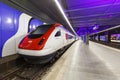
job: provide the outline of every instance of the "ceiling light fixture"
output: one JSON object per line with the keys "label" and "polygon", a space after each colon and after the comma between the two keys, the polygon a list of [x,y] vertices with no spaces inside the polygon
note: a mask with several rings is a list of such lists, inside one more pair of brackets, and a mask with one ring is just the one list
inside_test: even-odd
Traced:
{"label": "ceiling light fixture", "polygon": [[64,12],[61,6],[58,1],[59,0],[55,0],[56,3],[58,7],[65,19],[72,30],[75,34],[76,35],[77,35],[69,21]]}
{"label": "ceiling light fixture", "polygon": [[95,26],[94,25],[93,30],[97,30],[99,27],[98,23],[97,25],[96,23]]}

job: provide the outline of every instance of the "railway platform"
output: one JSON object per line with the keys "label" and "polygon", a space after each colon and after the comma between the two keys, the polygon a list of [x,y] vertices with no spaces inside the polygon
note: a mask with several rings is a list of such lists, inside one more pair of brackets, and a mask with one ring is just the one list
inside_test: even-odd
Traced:
{"label": "railway platform", "polygon": [[120,52],[119,50],[115,50],[106,46],[104,46],[100,44],[92,42],[90,42],[89,46],[84,44],[81,40],[79,40],[73,44],[63,55],[51,68],[49,72],[44,76],[42,80],[120,80],[120,68],[119,70],[120,65],[119,60],[120,62]]}

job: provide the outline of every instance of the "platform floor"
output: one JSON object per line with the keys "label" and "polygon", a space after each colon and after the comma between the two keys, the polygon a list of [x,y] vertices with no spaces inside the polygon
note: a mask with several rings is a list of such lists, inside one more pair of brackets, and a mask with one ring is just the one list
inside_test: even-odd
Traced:
{"label": "platform floor", "polygon": [[112,70],[107,67],[109,66],[106,66],[105,62],[98,57],[97,56],[97,55],[92,52],[88,46],[83,43],[83,42],[79,40],[80,41],[76,41],[65,53],[52,67],[48,73],[44,76],[42,80],[119,80],[117,76],[111,71]]}

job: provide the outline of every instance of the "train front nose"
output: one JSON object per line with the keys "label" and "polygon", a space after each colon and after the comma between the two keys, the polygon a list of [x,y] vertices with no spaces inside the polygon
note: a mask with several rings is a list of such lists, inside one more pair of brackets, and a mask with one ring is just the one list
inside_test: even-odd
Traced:
{"label": "train front nose", "polygon": [[41,50],[44,46],[44,39],[42,37],[34,39],[31,39],[27,37],[25,37],[23,41],[22,39],[22,41],[19,45],[20,50],[21,49],[34,50]]}

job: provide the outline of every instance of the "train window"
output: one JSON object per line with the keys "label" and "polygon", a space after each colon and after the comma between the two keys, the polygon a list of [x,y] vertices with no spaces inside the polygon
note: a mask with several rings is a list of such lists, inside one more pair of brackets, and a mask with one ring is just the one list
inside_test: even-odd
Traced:
{"label": "train window", "polygon": [[51,26],[52,25],[42,25],[40,26],[39,26],[28,35],[29,38],[37,38],[41,36],[47,32]]}
{"label": "train window", "polygon": [[70,35],[69,36],[68,34],[68,38],[71,39],[74,37]]}
{"label": "train window", "polygon": [[50,27],[52,25],[43,25],[38,27],[35,29],[35,30],[30,33],[30,34],[34,35],[38,34],[42,35],[46,33]]}
{"label": "train window", "polygon": [[57,37],[61,36],[61,31],[57,31],[55,35],[55,37]]}

